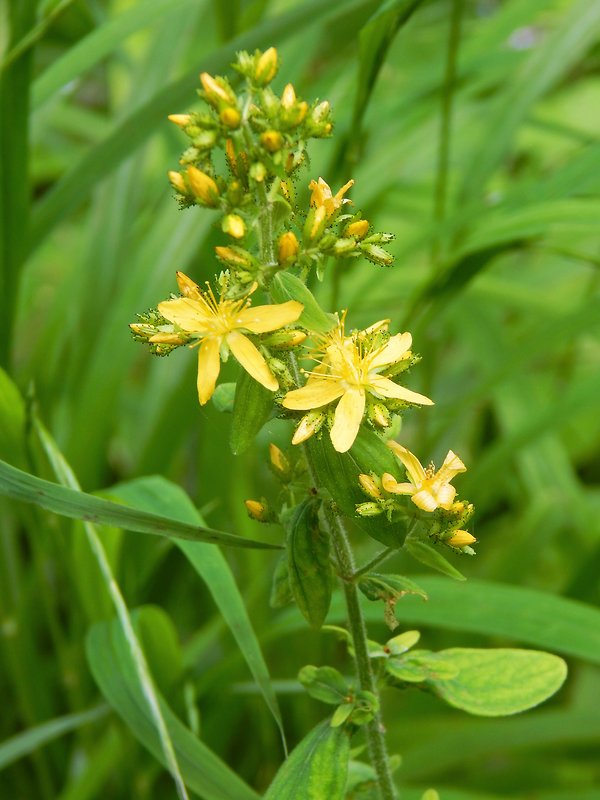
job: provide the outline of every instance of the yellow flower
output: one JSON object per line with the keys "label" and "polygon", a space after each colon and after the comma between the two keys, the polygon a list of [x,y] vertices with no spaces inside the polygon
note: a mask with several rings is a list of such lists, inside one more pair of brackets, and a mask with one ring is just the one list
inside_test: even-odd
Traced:
{"label": "yellow flower", "polygon": [[333,196],[330,186],[319,176],[318,182],[313,179],[308,186],[311,191],[310,205],[318,208],[323,207],[328,218],[332,216],[343,204],[351,202],[348,198],[344,198],[344,194],[353,186],[354,180],[349,181]]}
{"label": "yellow flower", "polygon": [[424,511],[432,512],[439,507],[446,510],[451,508],[457,491],[449,482],[458,474],[466,471],[465,465],[453,451],[449,451],[441,468],[436,473],[433,465],[424,468],[416,456],[397,442],[391,441],[387,444],[403,464],[411,483],[399,483],[387,472],[382,477],[383,488],[389,493],[411,495],[412,502]]}
{"label": "yellow flower", "polygon": [[273,331],[297,320],[302,313],[303,305],[295,300],[279,304],[251,307],[248,295],[240,300],[216,299],[209,285],[204,292],[187,276],[178,271],[177,278],[182,297],[160,303],[158,309],[162,316],[199,341],[190,346],[199,345],[198,378],[197,382],[200,405],[204,405],[213,394],[220,369],[220,359],[226,360],[230,350],[246,371],[257,381],[271,391],[278,390],[278,381],[272,373],[263,356],[244,332],[255,334]]}
{"label": "yellow flower", "polygon": [[[344,319],[334,329],[323,337],[322,359],[316,369],[311,373],[305,386],[287,393],[283,401],[283,407],[294,410],[308,410],[320,408],[338,400],[330,435],[334,448],[339,452],[345,452],[350,449],[356,437],[365,412],[367,391],[378,398],[391,398],[422,405],[433,405],[432,400],[397,384],[379,373],[387,367],[409,357],[412,340],[410,333],[404,333],[393,336],[383,345],[369,344],[368,336],[378,330],[387,328],[387,321],[381,321],[368,329],[347,337],[344,333]],[[303,441],[295,435],[292,443]]]}

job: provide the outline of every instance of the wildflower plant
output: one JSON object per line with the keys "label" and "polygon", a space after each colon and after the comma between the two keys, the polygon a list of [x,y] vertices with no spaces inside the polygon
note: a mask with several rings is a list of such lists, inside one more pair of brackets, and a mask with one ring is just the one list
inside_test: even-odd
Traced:
{"label": "wildflower plant", "polygon": [[[427,593],[408,577],[378,572],[384,561],[401,549],[426,566],[462,579],[446,555],[474,555],[475,536],[468,530],[474,509],[470,501],[456,498],[461,475],[468,468],[452,450],[437,470],[397,441],[398,419],[406,413],[427,413],[434,400],[415,390],[412,369],[418,362],[410,331],[396,331],[392,319],[377,320],[364,329],[353,328],[353,309],[322,309],[306,283],[328,278],[340,260],[366,258],[377,268],[394,263],[386,247],[393,235],[377,231],[353,204],[360,190],[349,177],[340,188],[332,188],[323,177],[310,175],[309,141],[331,136],[334,128],[328,102],[301,99],[290,82],[277,91],[272,87],[280,66],[276,49],[239,54],[233,66],[241,81],[201,74],[202,110],[169,117],[188,141],[178,167],[167,174],[182,209],[199,206],[219,224],[224,238],[215,249],[215,279],[203,286],[179,271],[176,276],[178,291],[130,324],[135,338],[148,344],[154,355],[166,355],[180,347],[198,350],[197,398],[202,406],[216,397],[221,363],[233,357],[241,367],[233,401],[218,404],[233,411],[231,444],[236,453],[249,448],[266,420],[273,415],[289,421],[288,447],[269,445],[268,462],[281,487],[276,502],[249,498],[245,507],[253,520],[281,525],[284,551],[275,570],[271,598],[274,607],[295,603],[310,625],[342,638],[354,663],[355,677],[349,680],[331,666],[303,665],[298,678],[310,696],[333,707],[332,715],[306,736],[282,765],[266,794],[267,799],[377,797],[387,800],[397,797],[393,771],[398,759],[387,754],[382,688],[421,686],[466,712],[489,716],[514,713],[536,705],[558,689],[565,677],[564,663],[557,657],[535,651],[454,649],[437,652],[415,649],[420,633],[406,630],[381,643],[368,639],[360,599],[382,603],[382,617],[394,632],[406,594],[427,598]],[[369,563],[357,568],[351,542],[354,537],[370,537],[385,546]],[[335,587],[340,585],[346,602],[347,627],[324,626]],[[350,759],[350,738],[364,734],[371,766]],[[368,780],[355,781],[359,769],[368,771]]]}

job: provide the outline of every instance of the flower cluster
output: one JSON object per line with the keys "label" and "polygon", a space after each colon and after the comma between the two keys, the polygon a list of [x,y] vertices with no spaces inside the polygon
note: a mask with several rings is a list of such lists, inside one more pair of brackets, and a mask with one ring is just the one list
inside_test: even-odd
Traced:
{"label": "flower cluster", "polygon": [[[202,406],[214,395],[222,364],[231,355],[258,385],[273,393],[275,410],[296,423],[291,443],[296,446],[315,436],[328,435],[337,454],[348,453],[364,425],[380,433],[391,427],[394,417],[409,408],[433,405],[433,400],[403,385],[408,369],[418,362],[409,332],[389,333],[390,319],[381,320],[363,330],[346,330],[346,311],[338,317],[324,313],[305,284],[310,271],[315,268],[319,279],[341,259],[365,258],[381,266],[390,266],[394,257],[383,248],[393,236],[375,231],[348,196],[355,183],[349,179],[335,192],[322,177],[298,182],[297,175],[306,164],[309,139],[328,137],[333,129],[328,102],[306,102],[289,83],[277,93],[271,86],[280,66],[276,49],[239,54],[234,68],[244,79],[236,90],[226,77],[200,74],[201,109],[168,117],[189,140],[176,169],[167,174],[182,206],[209,209],[219,215],[224,241],[214,248],[219,270],[213,282],[202,288],[180,271],[176,274],[179,292],[144,314],[130,326],[136,339],[147,343],[154,354],[165,355],[182,346],[198,349],[197,392]],[[431,516],[429,535],[468,552],[473,537],[462,529],[473,509],[469,504],[457,503],[450,480],[465,469],[459,458],[450,452],[440,471],[424,468],[412,453],[392,441],[390,445],[406,471],[407,480],[399,483],[391,473],[361,475],[360,483],[370,499],[356,508],[360,516],[405,513],[409,497],[418,513]],[[306,474],[301,453],[293,464],[278,450],[276,474],[287,487],[290,506]],[[247,501],[249,515],[265,522],[282,517],[262,501]],[[257,290],[265,295],[262,304],[252,304]],[[298,196],[302,186],[307,197]]]}

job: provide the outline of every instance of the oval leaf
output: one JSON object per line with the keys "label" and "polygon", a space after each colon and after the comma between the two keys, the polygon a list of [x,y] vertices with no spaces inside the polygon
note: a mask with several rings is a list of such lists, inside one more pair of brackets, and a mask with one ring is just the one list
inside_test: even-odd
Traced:
{"label": "oval leaf", "polygon": [[457,580],[465,581],[466,579],[440,552],[427,542],[416,538],[407,537],[404,544],[404,547],[410,555],[418,561],[433,569]]}
{"label": "oval leaf", "polygon": [[517,713],[536,706],[554,694],[562,686],[567,674],[567,666],[560,657],[541,651],[514,649],[485,649],[454,648],[435,654],[458,670],[456,677],[449,680],[429,680],[438,695],[451,705],[473,714],[483,716],[502,716]]}
{"label": "oval leaf", "polygon": [[230,446],[233,453],[238,455],[246,451],[252,444],[257,434],[268,419],[273,409],[273,393],[257,382],[244,369],[238,380],[235,393],[232,424],[230,434]]}
{"label": "oval leaf", "polygon": [[275,275],[270,287],[272,297],[275,302],[280,303],[295,299],[303,304],[304,310],[297,323],[315,332],[325,332],[331,329],[336,323],[335,317],[322,309],[311,292],[299,278],[287,272],[280,272]]}
{"label": "oval leaf", "polygon": [[300,742],[280,768],[266,794],[264,800],[328,800],[343,800],[345,792],[348,764],[350,752],[350,738],[344,727],[331,727],[329,720],[325,720],[318,725]]}
{"label": "oval leaf", "polygon": [[297,507],[290,522],[287,542],[289,579],[294,598],[300,610],[312,627],[318,628],[322,626],[330,606],[332,590],[332,577],[329,557],[330,545],[328,536],[318,526],[318,509],[320,501],[313,498],[308,498]]}

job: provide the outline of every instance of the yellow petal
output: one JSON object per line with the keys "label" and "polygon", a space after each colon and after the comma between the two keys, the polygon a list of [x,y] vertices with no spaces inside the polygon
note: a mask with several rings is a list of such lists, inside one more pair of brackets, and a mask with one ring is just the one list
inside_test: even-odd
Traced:
{"label": "yellow petal", "polygon": [[412,495],[411,499],[414,504],[421,509],[428,512],[432,512],[438,507],[438,503],[432,494],[427,490],[422,490]]}
{"label": "yellow petal", "polygon": [[398,483],[394,477],[389,473],[385,473],[382,477],[382,485],[386,492],[395,494],[412,495],[415,490],[413,483]]}
{"label": "yellow petal", "polygon": [[278,382],[270,370],[264,358],[252,342],[246,336],[236,331],[227,334],[225,338],[234,356],[245,370],[258,382],[271,391],[276,391],[279,386]]}
{"label": "yellow petal", "polygon": [[300,316],[305,306],[297,301],[292,300],[287,302],[279,304],[250,307],[242,309],[237,317],[238,325],[256,334],[275,330],[296,321]]}
{"label": "yellow petal", "polygon": [[196,300],[183,297],[161,302],[158,306],[159,313],[169,321],[177,325],[185,331],[190,332],[202,333],[208,331],[208,327],[211,317],[207,312],[205,306]]}
{"label": "yellow petal", "polygon": [[354,185],[354,180],[352,179],[345,184],[341,187],[335,195],[335,200],[341,200],[346,192]]}
{"label": "yellow petal", "polygon": [[434,405],[433,401],[429,398],[406,388],[395,383],[389,379],[381,376],[376,375],[374,376],[369,376],[369,388],[373,389],[375,392],[383,397],[403,400],[412,403],[422,405]]}
{"label": "yellow petal", "polygon": [[449,482],[455,475],[466,471],[466,467],[462,461],[454,452],[450,450],[447,455],[442,466],[435,477],[445,483]]}
{"label": "yellow petal", "polygon": [[364,413],[365,403],[365,390],[352,388],[346,391],[341,398],[336,408],[333,424],[330,435],[335,450],[339,452],[345,452],[350,449],[357,436]]}
{"label": "yellow petal", "polygon": [[425,480],[426,475],[423,467],[417,457],[407,449],[395,441],[389,441],[388,446],[400,460],[403,464],[411,481],[417,486]]}
{"label": "yellow petal", "polygon": [[294,410],[307,410],[321,407],[335,400],[343,395],[344,390],[337,381],[316,379],[306,384],[304,387],[288,392],[283,400],[282,405],[286,408]]}
{"label": "yellow petal", "polygon": [[439,506],[447,511],[452,506],[456,493],[456,489],[448,483],[445,483],[438,487],[434,485],[433,492]]}
{"label": "yellow petal", "polygon": [[206,404],[213,394],[220,369],[220,358],[219,354],[220,342],[220,337],[212,337],[203,340],[199,348],[197,386],[200,405]]}
{"label": "yellow petal", "polygon": [[412,342],[412,337],[410,333],[406,332],[391,337],[387,343],[374,354],[374,358],[370,362],[370,367],[374,369],[385,365],[394,364],[403,359],[409,353]]}
{"label": "yellow petal", "polygon": [[197,284],[182,272],[178,271],[176,274],[177,283],[180,291],[183,296],[197,300],[201,300],[202,298],[201,292]]}

